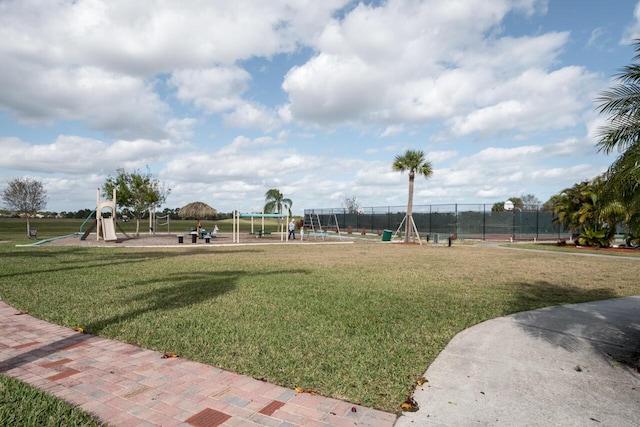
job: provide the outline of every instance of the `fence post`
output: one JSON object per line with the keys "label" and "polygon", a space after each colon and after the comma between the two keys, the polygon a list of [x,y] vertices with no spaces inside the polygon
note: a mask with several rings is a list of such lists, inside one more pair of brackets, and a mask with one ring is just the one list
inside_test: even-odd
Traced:
{"label": "fence post", "polygon": [[[455,207],[455,218],[454,227],[454,231],[456,234],[457,236],[458,230],[458,205],[456,202]],[[450,239],[449,242],[450,243]],[[450,244],[448,245],[450,246]]]}
{"label": "fence post", "polygon": [[372,233],[374,233],[374,209],[372,206],[371,211],[371,228],[370,228]]}
{"label": "fence post", "polygon": [[482,236],[482,240],[485,241],[486,241],[486,204],[483,204],[483,217]]}

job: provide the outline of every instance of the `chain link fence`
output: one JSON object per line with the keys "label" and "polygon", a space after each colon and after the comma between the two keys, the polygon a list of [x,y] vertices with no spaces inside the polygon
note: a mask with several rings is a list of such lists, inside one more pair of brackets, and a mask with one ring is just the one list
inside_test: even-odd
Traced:
{"label": "chain link fence", "polygon": [[[414,205],[412,217],[420,236],[443,235],[447,237],[454,234],[459,238],[468,239],[491,240],[555,240],[568,237],[570,233],[559,225],[553,223],[553,213],[540,210],[538,206],[527,206],[509,211],[492,212],[493,205],[483,204],[443,204],[439,205]],[[381,234],[383,230],[404,233],[403,221],[406,215],[406,206],[387,206],[359,208],[357,213],[351,212],[344,208],[314,209],[305,209],[305,221],[311,216],[325,228],[334,228],[339,227],[341,232],[351,231]]]}

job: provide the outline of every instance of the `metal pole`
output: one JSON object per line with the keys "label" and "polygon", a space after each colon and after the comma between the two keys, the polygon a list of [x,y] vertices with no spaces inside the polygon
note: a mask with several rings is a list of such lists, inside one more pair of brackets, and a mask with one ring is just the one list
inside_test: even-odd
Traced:
{"label": "metal pole", "polygon": [[486,204],[483,204],[483,228],[482,226],[483,232],[483,239],[481,240],[485,241],[486,239],[486,217],[487,213],[486,212]]}

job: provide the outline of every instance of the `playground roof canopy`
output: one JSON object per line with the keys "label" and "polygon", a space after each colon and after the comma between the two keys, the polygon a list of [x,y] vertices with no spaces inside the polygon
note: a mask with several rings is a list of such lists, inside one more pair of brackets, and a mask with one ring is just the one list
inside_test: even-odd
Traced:
{"label": "playground roof canopy", "polygon": [[212,217],[216,215],[217,211],[213,208],[205,203],[201,202],[192,202],[179,209],[178,214],[181,218],[203,218]]}

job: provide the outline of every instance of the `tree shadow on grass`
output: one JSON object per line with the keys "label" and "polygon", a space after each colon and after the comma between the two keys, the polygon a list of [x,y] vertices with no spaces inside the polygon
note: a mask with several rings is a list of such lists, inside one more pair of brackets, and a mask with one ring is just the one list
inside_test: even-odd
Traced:
{"label": "tree shadow on grass", "polygon": [[[586,289],[543,282],[518,284],[513,307],[515,311],[530,309],[511,315],[516,323],[528,334],[570,352],[574,352],[587,345],[607,359],[613,358],[621,362],[630,364],[637,369],[640,352],[640,297],[617,298],[613,290],[605,288]],[[567,300],[575,303],[562,306]],[[530,310],[532,306],[545,308]]]}
{"label": "tree shadow on grass", "polygon": [[534,282],[524,282],[514,283],[512,292],[513,297],[509,304],[509,308],[511,312],[517,312],[563,304],[602,300],[613,298],[617,296],[614,291],[610,288],[605,287],[592,289],[587,289],[574,286],[551,283],[547,281],[536,281]]}
{"label": "tree shadow on grass", "polygon": [[98,334],[107,327],[134,319],[149,313],[157,313],[189,307],[215,299],[236,288],[238,281],[244,277],[256,275],[264,276],[270,274],[286,275],[291,274],[309,274],[308,270],[297,269],[272,272],[252,273],[240,270],[216,272],[197,272],[169,274],[159,281],[156,280],[138,283],[138,285],[162,284],[162,287],[140,293],[128,299],[134,305],[139,307],[86,325],[85,331],[94,334]]}
{"label": "tree shadow on grass", "polygon": [[[230,253],[248,252],[248,250],[219,250],[213,251],[195,248],[190,250],[172,251],[141,250],[116,252],[107,251],[97,255],[96,251],[83,248],[58,250],[54,252],[44,252],[29,250],[3,253],[1,258],[6,259],[10,257],[33,260],[33,268],[25,270],[3,273],[0,267],[0,278],[6,278],[22,276],[27,276],[31,274],[52,273],[104,267],[111,267],[115,265],[129,265],[152,260],[173,258],[205,254],[213,256]],[[55,263],[53,267],[38,268],[43,264],[41,259],[59,257],[60,261]],[[249,252],[258,254],[263,251],[254,249]],[[46,265],[52,265],[48,260]]]}
{"label": "tree shadow on grass", "polygon": [[[234,289],[240,278],[254,275],[261,276],[268,274],[308,274],[309,270],[296,269],[282,271],[253,273],[244,271],[208,272],[195,272],[183,274],[169,274],[160,282],[166,285],[159,289],[155,289],[140,293],[130,299],[139,303],[140,307],[85,325],[83,335],[73,332],[67,337],[35,347],[31,350],[0,361],[0,372],[6,372],[11,369],[33,362],[90,340],[108,326],[128,321],[149,313],[158,313],[193,306],[216,298]],[[147,281],[140,284],[147,285],[157,282]]]}

